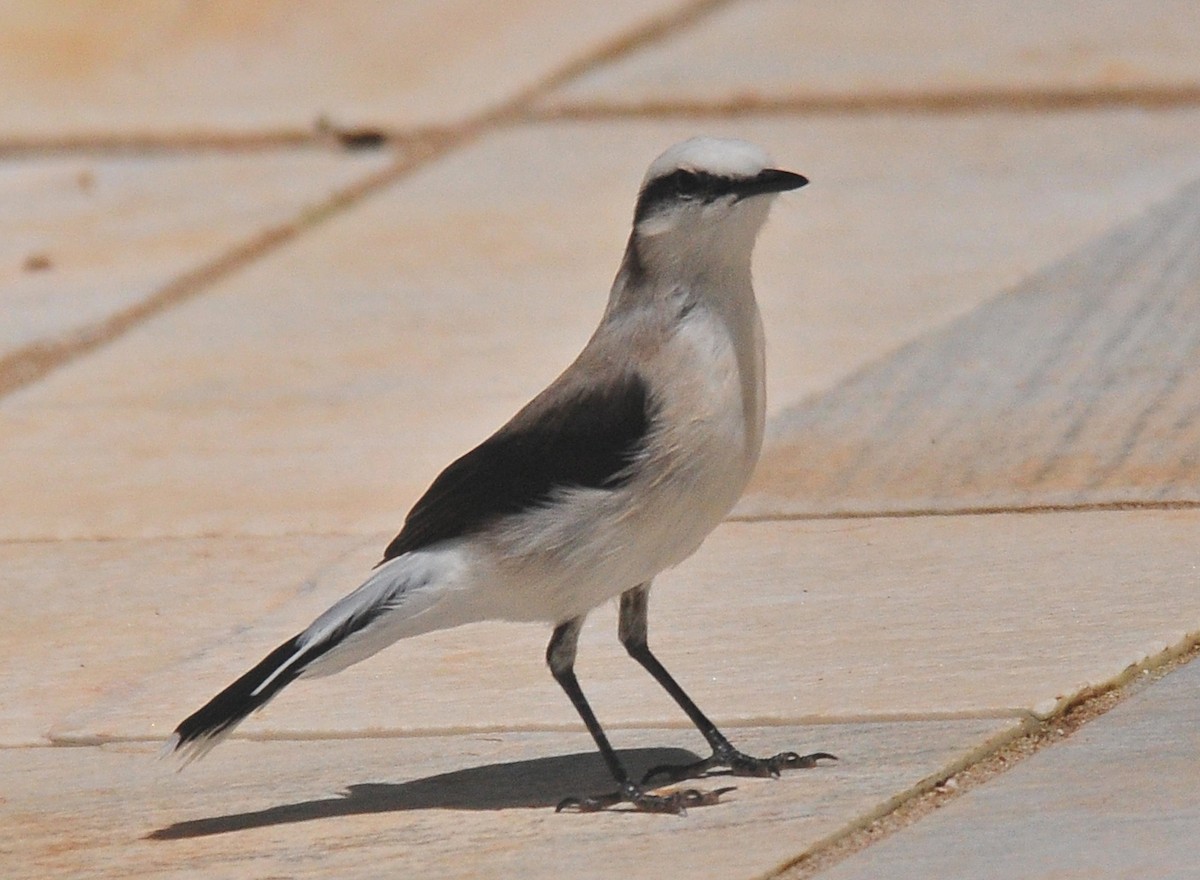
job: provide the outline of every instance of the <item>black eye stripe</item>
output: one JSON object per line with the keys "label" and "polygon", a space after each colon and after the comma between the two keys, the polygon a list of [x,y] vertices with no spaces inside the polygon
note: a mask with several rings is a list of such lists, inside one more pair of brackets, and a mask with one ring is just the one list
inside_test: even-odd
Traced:
{"label": "black eye stripe", "polygon": [[736,193],[737,182],[733,179],[708,173],[680,169],[650,181],[640,193],[635,212],[635,222],[639,221],[665,202],[683,199],[699,199],[705,201],[711,201],[722,196]]}

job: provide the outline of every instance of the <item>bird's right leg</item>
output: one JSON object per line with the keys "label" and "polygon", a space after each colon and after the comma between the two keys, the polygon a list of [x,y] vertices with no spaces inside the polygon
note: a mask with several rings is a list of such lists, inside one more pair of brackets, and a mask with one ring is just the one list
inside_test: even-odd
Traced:
{"label": "bird's right leg", "polygon": [[824,751],[803,755],[793,752],[784,752],[769,758],[758,758],[739,752],[684,691],[649,649],[647,616],[649,583],[624,592],[620,600],[619,635],[629,654],[643,666],[681,707],[713,748],[713,754],[709,758],[686,765],[663,765],[650,769],[643,778],[643,784],[657,776],[663,776],[668,783],[701,776],[717,766],[726,768],[734,775],[768,777],[778,777],[783,769],[813,768],[822,760],[836,761],[837,757]]}
{"label": "bird's right leg", "polygon": [[733,789],[724,788],[709,792],[692,789],[674,792],[668,795],[653,795],[643,787],[632,782],[625,768],[616,754],[584,695],[573,670],[578,637],[584,618],[579,616],[556,627],[547,650],[547,662],[554,677],[566,693],[587,727],[618,786],[617,792],[581,798],[566,798],[557,805],[556,812],[571,809],[586,812],[598,811],[622,803],[628,803],[641,811],[677,814],[684,814],[688,807],[716,804],[721,794]]}

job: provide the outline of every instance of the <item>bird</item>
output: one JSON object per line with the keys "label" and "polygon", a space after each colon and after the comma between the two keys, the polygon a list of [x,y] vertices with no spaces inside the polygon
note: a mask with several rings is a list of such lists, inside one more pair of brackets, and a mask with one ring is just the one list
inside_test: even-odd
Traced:
{"label": "bird", "polygon": [[[402,639],[482,620],[541,622],[553,626],[545,661],[590,733],[617,786],[614,792],[563,799],[557,809],[590,812],[614,807],[673,814],[716,803],[730,788],[708,791],[670,786],[720,769],[734,775],[767,776],[837,758],[825,752],[755,758],[738,751],[675,681],[648,646],[648,596],[654,577],[690,557],[740,498],[761,451],[765,422],[764,331],[750,276],[753,247],[776,195],[808,184],[803,175],[777,168],[762,148],[742,140],[697,136],[670,147],[650,164],[638,192],[630,236],[599,324],[575,361],[487,440],[446,467],[414,505],[375,568],[356,588],[178,725],[163,750],[187,763],[202,756],[294,680],[336,673]],[[618,599],[618,638],[628,653],[668,692],[713,748],[711,757],[689,764],[655,766],[638,781],[628,773],[592,710],[574,672],[578,635],[589,611]]]}

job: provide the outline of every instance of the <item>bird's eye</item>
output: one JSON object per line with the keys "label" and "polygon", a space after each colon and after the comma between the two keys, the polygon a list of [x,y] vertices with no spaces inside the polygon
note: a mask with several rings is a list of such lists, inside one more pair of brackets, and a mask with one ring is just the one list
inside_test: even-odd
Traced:
{"label": "bird's eye", "polygon": [[680,170],[675,173],[674,178],[675,190],[678,196],[686,198],[693,198],[700,194],[702,187],[702,183],[698,175],[688,171]]}

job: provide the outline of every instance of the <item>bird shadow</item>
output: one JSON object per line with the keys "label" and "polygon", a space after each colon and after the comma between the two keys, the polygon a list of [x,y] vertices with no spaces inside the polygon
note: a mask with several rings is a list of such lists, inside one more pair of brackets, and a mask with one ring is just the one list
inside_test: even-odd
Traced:
{"label": "bird shadow", "polygon": [[[185,839],[344,816],[416,810],[498,810],[516,808],[549,808],[570,796],[591,795],[614,790],[615,784],[596,753],[590,752],[478,766],[400,783],[355,783],[337,796],[271,807],[264,809],[178,822],[150,832],[144,839],[153,840]],[[625,749],[618,753],[635,780],[650,768],[662,764],[688,764],[700,759],[694,752],[676,748]]]}

